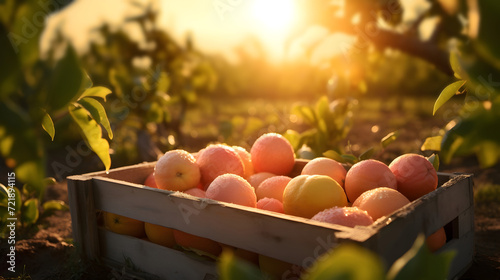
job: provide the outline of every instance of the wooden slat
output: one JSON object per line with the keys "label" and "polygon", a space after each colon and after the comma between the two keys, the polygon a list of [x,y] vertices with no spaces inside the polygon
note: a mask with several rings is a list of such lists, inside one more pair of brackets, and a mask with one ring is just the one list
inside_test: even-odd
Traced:
{"label": "wooden slat", "polygon": [[96,210],[94,206],[94,198],[93,193],[92,180],[87,177],[80,176],[82,177],[74,177],[73,180],[68,180],[68,196],[72,221],[72,229],[75,243],[78,245],[81,254],[91,259],[97,259],[100,255],[99,249],[100,247],[97,232]]}
{"label": "wooden slat", "polygon": [[138,184],[142,184],[148,175],[153,172],[156,162],[146,162],[134,165],[115,168],[109,171],[110,172],[102,171],[94,172],[81,175],[70,176],[66,179],[71,180],[77,180],[90,179],[96,177],[102,177],[114,179],[126,182]]}
{"label": "wooden slat", "polygon": [[124,235],[117,234],[103,229],[99,229],[99,235],[102,245],[102,257],[104,261],[110,260],[116,262],[124,264],[129,261],[137,268],[150,274],[157,276],[161,279],[216,279],[217,273],[215,261],[205,260],[199,258],[195,259],[183,252],[165,247],[140,239]]}
{"label": "wooden slat", "polygon": [[94,183],[96,198],[96,207],[101,210],[114,213],[180,230],[215,240],[223,243],[266,255],[300,265],[305,259],[313,257],[318,250],[324,252],[338,243],[336,235],[336,231],[342,231],[345,236],[350,236],[354,229],[339,226],[320,223],[306,219],[261,210],[232,204],[216,202],[212,200],[195,198],[184,194],[153,189],[137,185],[123,184],[107,178],[95,178]]}
{"label": "wooden slat", "polygon": [[79,206],[84,202],[79,202],[78,192],[79,194],[78,188],[78,184],[81,182],[77,180],[68,180],[67,186],[68,190],[68,199],[70,210],[71,218],[71,222],[73,239],[83,258],[87,256],[84,253],[83,247],[86,243],[84,239],[85,238],[82,226],[83,226],[83,219],[81,210]]}
{"label": "wooden slat", "polygon": [[457,279],[463,275],[472,264],[474,253],[474,205],[473,182],[472,177],[469,177],[468,184],[469,182],[468,194],[462,194],[469,197],[469,201],[468,205],[471,206],[466,210],[462,212],[457,216],[458,222],[458,236],[454,237],[452,245],[446,244],[442,250],[450,249],[455,250],[457,253],[450,266],[449,279]]}
{"label": "wooden slat", "polygon": [[[85,174],[85,177],[103,177],[142,185],[144,181],[149,174],[154,171],[154,169],[156,162],[145,162],[139,164],[128,166],[116,168],[109,171],[110,172],[101,171]],[[301,159],[296,159],[296,162],[292,171],[290,172],[289,176],[294,177],[301,174],[300,173],[302,169],[308,161]]]}

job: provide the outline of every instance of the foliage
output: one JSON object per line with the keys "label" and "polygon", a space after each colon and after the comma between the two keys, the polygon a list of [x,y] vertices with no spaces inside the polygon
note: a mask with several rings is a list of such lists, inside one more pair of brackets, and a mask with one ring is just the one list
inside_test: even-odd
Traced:
{"label": "foliage", "polygon": [[347,278],[349,279],[384,280],[384,267],[381,260],[372,252],[361,247],[359,247],[353,244],[345,244],[320,257],[312,267],[308,271],[302,279],[316,280],[329,279],[341,280]]}
{"label": "foliage", "polygon": [[42,203],[45,187],[51,179],[44,179],[46,174],[47,145],[56,138],[55,122],[70,116],[80,129],[82,136],[87,144],[100,158],[107,170],[111,164],[108,141],[102,137],[100,123],[107,130],[109,138],[113,138],[108,119],[100,101],[105,100],[110,91],[102,87],[92,87],[92,82],[81,66],[74,50],[70,45],[66,46],[60,59],[55,58],[54,52],[49,53],[48,58],[41,58],[39,52],[39,42],[44,23],[41,17],[45,18],[50,12],[60,7],[56,2],[46,7],[35,1],[3,1],[0,5],[0,60],[8,64],[0,70],[0,152],[8,167],[14,170],[16,179],[24,183],[22,190],[17,190],[16,198],[21,199],[15,206],[21,217],[23,224],[34,224],[40,216],[39,210],[45,208],[45,210],[65,208],[56,202]]}
{"label": "foliage", "polygon": [[260,271],[256,266],[245,261],[241,260],[234,256],[233,252],[229,250],[225,250],[222,254],[219,259],[218,268],[218,272],[221,279],[235,279],[248,280],[265,279],[264,275]]}
{"label": "foliage", "polygon": [[449,268],[456,253],[455,251],[445,251],[435,255],[430,252],[427,246],[425,236],[423,235],[419,235],[416,240],[412,248],[395,262],[389,270],[386,277],[390,280],[415,279],[447,279]]}
{"label": "foliage", "polygon": [[352,126],[352,122],[353,110],[357,103],[357,100],[351,99],[337,99],[330,103],[326,95],[318,100],[314,106],[302,105],[297,105],[292,109],[292,113],[301,119],[308,128],[303,132],[300,133],[294,130],[288,130],[284,135],[291,143],[295,151],[299,151],[303,146],[310,148],[312,152],[309,156],[312,158],[328,150],[333,150],[338,153],[342,153],[343,147],[343,141],[346,137]]}
{"label": "foliage", "polygon": [[358,101],[355,99],[337,99],[330,103],[326,96],[322,96],[313,106],[303,105],[296,105],[291,112],[304,122],[305,131],[301,132],[290,129],[283,134],[291,143],[299,158],[312,159],[319,156],[327,157],[342,163],[348,163],[353,164],[359,161],[366,159],[380,156],[388,145],[395,141],[399,135],[398,131],[392,132],[381,139],[379,145],[370,147],[358,155],[354,155],[349,149],[350,143],[347,143],[347,148],[344,148],[347,136],[353,125],[353,119]]}
{"label": "foliage", "polygon": [[[381,50],[396,49],[429,62],[444,73],[455,76],[459,81],[454,81],[444,88],[437,99],[433,109],[434,113],[453,96],[461,94],[466,95],[463,107],[447,109],[446,116],[456,115],[443,132],[440,150],[442,161],[447,164],[455,156],[476,155],[482,167],[491,167],[500,160],[500,132],[495,128],[500,118],[498,111],[500,104],[500,85],[497,81],[500,74],[500,45],[495,34],[498,15],[500,11],[500,4],[494,0],[481,1],[477,0],[466,1],[462,0],[428,0],[428,7],[412,11],[415,16],[408,20],[403,20],[405,6],[403,1],[346,1],[341,4],[329,4],[322,0],[317,0],[306,3],[311,17],[308,22],[322,24],[332,30],[354,35],[357,39],[345,55],[354,62],[374,49]],[[427,37],[421,32],[432,20],[436,21]],[[418,88],[427,89],[426,85],[418,84]],[[412,79],[407,79],[406,83],[413,83]],[[384,79],[392,79],[393,77],[385,76]]]}
{"label": "foliage", "polygon": [[497,20],[497,16],[500,11],[500,4],[496,1],[487,0],[488,1],[470,1],[466,4],[458,1],[450,1],[449,5],[454,8],[451,15],[457,17],[459,16],[458,6],[468,15],[469,25],[462,40],[457,40],[450,54],[450,63],[457,81],[447,86],[441,93],[435,103],[434,112],[440,108],[455,95],[464,94],[465,98],[464,103],[457,117],[451,123],[442,138],[442,143],[440,148],[443,160],[448,163],[453,156],[475,154],[482,167],[490,167],[496,164],[500,159],[500,132],[496,129],[500,118],[500,84],[496,81],[500,73],[500,55],[498,42],[495,38],[494,24]]}
{"label": "foliage", "polygon": [[[300,279],[307,280],[338,279],[346,279],[359,280],[363,279],[380,280],[385,279],[389,280],[410,279],[446,279],[448,276],[449,267],[455,255],[455,251],[446,251],[436,254],[430,252],[425,241],[426,239],[424,235],[420,234],[415,241],[412,247],[391,266],[386,274],[382,260],[379,257],[369,250],[354,244],[342,244],[323,255],[310,267],[302,274]],[[257,267],[236,257],[229,251],[224,251],[220,258],[218,266],[220,276],[222,280],[237,279],[269,279]]]}
{"label": "foliage", "polygon": [[[7,223],[12,222],[8,220],[14,218],[21,223],[23,229],[28,229],[38,221],[40,217],[49,215],[56,211],[62,210],[65,211],[70,210],[65,202],[58,200],[52,200],[46,201],[40,206],[41,201],[38,194],[39,189],[32,188],[28,185],[24,186],[21,191],[15,186],[7,187],[0,183],[0,238],[7,238],[9,230]],[[44,180],[44,187],[55,182],[55,181],[52,177],[48,180]]]}
{"label": "foliage", "polygon": [[112,144],[114,155],[122,165],[143,160],[155,161],[160,152],[184,145],[182,127],[188,110],[197,106],[200,101],[200,95],[208,95],[213,89],[218,78],[208,61],[196,50],[192,39],[188,38],[183,46],[174,41],[164,29],[160,29],[157,25],[158,12],[150,6],[139,6],[144,12],[136,17],[126,19],[123,26],[139,31],[141,39],[134,39],[126,28],[117,29],[104,25],[96,31],[100,39],[91,42],[89,49],[82,57],[83,64],[93,79],[113,89],[116,94],[109,99],[105,107],[117,135]]}

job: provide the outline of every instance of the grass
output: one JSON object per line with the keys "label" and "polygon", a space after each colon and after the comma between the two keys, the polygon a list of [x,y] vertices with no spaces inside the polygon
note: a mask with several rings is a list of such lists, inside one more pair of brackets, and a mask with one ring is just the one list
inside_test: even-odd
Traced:
{"label": "grass", "polygon": [[0,280],[31,280],[32,278],[26,271],[26,266],[23,266],[23,270],[20,272],[18,276],[13,277],[9,277],[5,278],[1,276],[0,275]]}

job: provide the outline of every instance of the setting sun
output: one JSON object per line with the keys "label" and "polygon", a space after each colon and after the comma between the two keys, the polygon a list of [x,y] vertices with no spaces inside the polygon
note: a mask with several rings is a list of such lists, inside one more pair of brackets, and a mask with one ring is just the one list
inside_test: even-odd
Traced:
{"label": "setting sun", "polygon": [[291,27],[295,16],[295,10],[294,1],[284,0],[275,0],[271,1],[263,0],[254,0],[251,7],[251,12],[252,16],[256,21],[259,25],[258,28],[262,30],[266,30],[274,32],[284,32],[288,31]]}

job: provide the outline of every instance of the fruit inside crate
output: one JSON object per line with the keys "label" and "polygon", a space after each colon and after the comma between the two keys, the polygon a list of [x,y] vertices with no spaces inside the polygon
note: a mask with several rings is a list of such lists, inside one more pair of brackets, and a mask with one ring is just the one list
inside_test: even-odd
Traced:
{"label": "fruit inside crate", "polygon": [[[448,240],[441,250],[453,249],[458,252],[450,268],[450,279],[461,275],[471,263],[473,254],[473,209],[471,176],[439,173],[439,187],[434,191],[416,200],[386,217],[379,219],[372,226],[350,228],[233,204],[198,198],[181,193],[149,188],[141,184],[153,170],[154,162],[113,169],[109,173],[101,172],[69,177],[68,185],[74,237],[83,255],[88,258],[101,260],[110,264],[122,266],[132,263],[141,270],[161,278],[190,279],[208,279],[216,276],[215,262],[158,245],[145,240],[110,232],[99,225],[96,213],[103,211],[114,213],[139,220],[180,230],[225,244],[302,266],[308,266],[321,254],[343,242],[355,242],[377,253],[388,266],[409,249],[420,231],[427,235],[444,226]],[[306,162],[297,160],[291,175],[298,175]]]}

